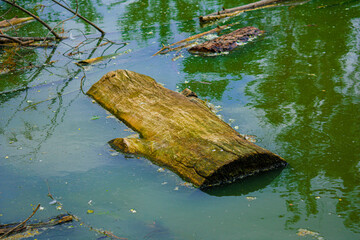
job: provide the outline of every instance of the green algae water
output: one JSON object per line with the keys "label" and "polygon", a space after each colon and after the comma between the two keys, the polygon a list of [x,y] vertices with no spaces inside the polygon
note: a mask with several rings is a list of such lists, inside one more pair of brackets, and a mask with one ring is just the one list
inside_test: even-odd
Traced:
{"label": "green algae water", "polygon": [[[69,20],[61,26],[69,38],[52,48],[20,49],[10,58],[12,52],[6,48],[0,48],[0,60],[3,68],[14,59],[18,68],[27,66],[30,61],[34,67],[0,74],[0,225],[26,220],[39,202],[42,207],[30,221],[45,220],[67,211],[79,217],[80,221],[62,225],[46,230],[30,239],[106,239],[107,237],[89,227],[109,231],[119,237],[129,239],[197,240],[226,239],[360,239],[360,64],[360,2],[355,0],[317,0],[248,12],[212,25],[201,26],[197,17],[220,10],[222,6],[229,8],[253,2],[249,0],[207,1],[154,0],[104,1],[79,0],[79,13],[95,23],[107,33],[102,40],[96,30],[78,19]],[[117,69],[126,69],[148,75],[171,90],[178,91],[189,88],[220,110],[218,114],[239,132],[255,136],[257,144],[285,158],[289,164],[285,169],[245,179],[232,184],[203,191],[192,187],[173,173],[155,165],[146,159],[128,156],[113,151],[107,143],[111,139],[135,134],[122,123],[115,119],[83,93],[106,73]],[[264,35],[226,55],[211,57],[191,55],[185,51],[153,56],[161,47],[221,25],[237,22],[237,27],[253,26],[265,31]],[[38,15],[54,27],[60,20],[68,19],[72,15],[47,1],[26,1],[20,4],[29,9],[36,9]],[[19,34],[25,36],[46,36],[47,30],[33,21],[20,29]],[[14,16],[25,17],[22,13],[0,1],[0,14],[9,19]],[[92,65],[81,67],[74,62],[91,58],[111,55],[105,60]],[[62,206],[50,204],[49,191]],[[72,8],[76,9],[76,3],[71,3]]]}

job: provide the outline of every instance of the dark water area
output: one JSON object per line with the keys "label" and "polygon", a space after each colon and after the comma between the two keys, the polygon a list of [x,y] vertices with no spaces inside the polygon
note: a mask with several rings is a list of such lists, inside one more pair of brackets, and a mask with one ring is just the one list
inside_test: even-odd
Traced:
{"label": "dark water area", "polygon": [[[95,23],[107,33],[103,40],[95,29],[77,18],[64,22],[60,27],[68,38],[52,48],[18,49],[14,57],[20,68],[31,62],[34,68],[0,74],[0,224],[24,221],[39,202],[43,208],[36,213],[34,220],[43,220],[68,211],[82,220],[50,229],[28,239],[101,239],[105,236],[90,230],[88,226],[109,231],[120,237],[134,239],[360,239],[360,233],[360,48],[360,1],[348,0],[314,0],[301,4],[292,4],[248,12],[204,27],[199,24],[198,16],[252,2],[248,0],[237,1],[163,0],[101,1],[79,0],[79,13]],[[192,187],[170,171],[162,169],[144,158],[132,158],[113,151],[107,143],[110,139],[134,134],[124,124],[115,119],[83,93],[105,74],[116,69],[126,69],[148,75],[171,90],[178,91],[189,88],[215,106],[224,120],[241,133],[255,136],[257,144],[283,157],[289,164],[285,169],[247,178],[232,184],[204,191]],[[266,31],[264,35],[226,55],[208,57],[192,55],[183,49],[175,58],[175,53],[153,56],[161,47],[221,25],[237,22],[237,27],[253,26]],[[20,4],[29,9],[37,8],[36,13],[52,26],[72,15],[49,1],[26,1]],[[48,31],[36,22],[31,22],[17,31],[20,36],[45,36]],[[25,17],[23,13],[0,1],[0,15],[9,18],[14,16]],[[76,65],[76,61],[108,55],[112,56],[105,60],[83,68]],[[12,52],[7,48],[0,48],[0,69],[5,67]],[[48,190],[63,206],[61,210],[49,204]],[[71,2],[71,8],[76,9],[76,2]]]}

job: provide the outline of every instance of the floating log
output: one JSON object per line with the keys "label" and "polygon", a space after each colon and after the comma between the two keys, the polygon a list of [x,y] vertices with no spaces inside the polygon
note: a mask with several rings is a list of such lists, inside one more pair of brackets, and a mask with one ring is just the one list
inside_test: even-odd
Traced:
{"label": "floating log", "polygon": [[285,1],[286,0],[262,0],[257,2],[229,9],[227,9],[223,8],[223,10],[204,16],[200,16],[199,18],[200,22],[204,23],[205,22],[217,20],[222,18],[234,16],[243,12],[248,11],[256,10],[262,8],[275,6],[272,4],[274,4]]}
{"label": "floating log", "polygon": [[194,53],[208,53],[206,54],[227,52],[232,50],[238,46],[244,44],[260,35],[265,32],[254,27],[248,26],[234,31],[228,34],[223,35],[212,40],[207,41],[201,44],[194,46],[187,51]]}
{"label": "floating log", "polygon": [[204,101],[200,100],[192,90],[186,89],[180,94],[165,88],[157,83],[151,77],[126,70],[118,70],[107,73],[86,92],[102,106],[131,128],[139,133],[140,138],[116,138],[109,142],[111,146],[125,153],[145,156],[156,164],[166,167],[176,173],[185,180],[190,182],[199,187],[208,187],[234,181],[236,179],[277,168],[286,165],[286,161],[279,156],[248,141],[230,126],[215,115]]}

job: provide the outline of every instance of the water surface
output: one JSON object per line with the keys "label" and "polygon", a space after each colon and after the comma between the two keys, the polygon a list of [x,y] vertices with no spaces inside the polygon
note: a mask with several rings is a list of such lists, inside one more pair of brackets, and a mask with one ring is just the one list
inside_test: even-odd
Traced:
{"label": "water surface", "polygon": [[[41,220],[68,211],[81,218],[81,222],[68,224],[44,232],[36,239],[96,239],[103,236],[87,227],[109,230],[119,237],[132,239],[358,239],[360,235],[360,105],[359,64],[360,32],[359,1],[314,0],[302,5],[285,6],[249,12],[216,24],[238,23],[238,27],[253,26],[266,31],[264,36],[227,55],[215,57],[201,57],[182,52],[183,57],[173,61],[174,53],[152,57],[162,46],[210,29],[216,26],[200,26],[197,17],[218,10],[223,6],[230,8],[253,1],[216,0],[208,1],[153,0],[125,1],[100,1],[80,0],[79,12],[107,32],[105,39],[99,39],[99,34],[90,26],[77,19],[65,22],[63,27],[69,37],[54,48],[18,50],[17,54],[25,58],[24,66],[31,62],[38,67],[28,70],[18,71],[0,75],[0,194],[0,224],[18,222],[27,218],[39,202],[45,209],[36,213],[35,218]],[[189,88],[222,110],[218,113],[239,132],[256,136],[257,144],[284,157],[290,163],[287,168],[240,181],[230,185],[205,191],[190,187],[176,175],[169,171],[159,171],[159,167],[142,158],[129,158],[112,150],[107,143],[111,139],[133,134],[124,124],[110,117],[108,113],[83,93],[106,73],[118,69],[127,69],[151,76],[171,90],[178,91]],[[72,16],[55,5],[37,13],[53,26],[59,21]],[[114,53],[119,55],[84,69],[74,64],[78,60],[106,55]],[[25,26],[18,34],[44,37],[47,33],[37,22]],[[28,0],[23,3],[30,10],[40,3],[49,6],[49,2]],[[63,206],[63,210],[57,210],[47,195],[49,191]],[[24,16],[22,12],[12,9],[5,17]],[[314,235],[298,236],[299,229],[309,230]],[[4,3],[0,2],[0,16],[10,8]],[[88,39],[77,54],[74,47],[85,40],[85,34]],[[6,49],[0,49],[0,57],[3,61],[9,53]],[[103,45],[108,39],[116,43]]]}

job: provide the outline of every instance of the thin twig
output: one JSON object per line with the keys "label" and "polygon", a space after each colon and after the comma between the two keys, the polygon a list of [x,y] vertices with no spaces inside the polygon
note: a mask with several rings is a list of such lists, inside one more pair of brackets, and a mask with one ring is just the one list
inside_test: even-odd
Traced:
{"label": "thin twig", "polygon": [[185,39],[179,41],[167,46],[163,46],[159,51],[152,55],[153,56],[155,56],[159,54],[164,54],[174,50],[178,50],[180,49],[188,46],[192,44],[187,44],[173,48],[171,48],[171,47],[197,39],[205,35],[215,32],[219,32],[224,29],[232,26],[238,24],[236,23],[232,23],[234,24],[230,24],[222,26],[218,26],[215,28],[205,32],[195,35],[189,37]]}
{"label": "thin twig", "polygon": [[14,231],[21,226],[22,226],[36,213],[40,206],[40,205],[39,203],[31,215],[25,220],[13,228],[11,229],[0,237],[0,239],[3,239],[4,238]]}
{"label": "thin twig", "polygon": [[0,0],[11,5],[17,8],[31,16],[47,28],[56,38],[56,39],[60,40],[64,38],[60,36],[55,32],[54,32],[50,26],[43,21],[37,16],[25,9],[15,3],[15,1],[12,2],[7,0]]}
{"label": "thin twig", "polygon": [[[12,37],[12,38],[22,41],[31,41],[29,40],[36,41],[54,41],[57,39],[53,37]],[[0,39],[0,42],[7,42],[6,40]],[[0,38],[2,37],[1,35]]]}
{"label": "thin twig", "polygon": [[4,38],[9,39],[13,42],[20,43],[18,44],[24,45],[24,42],[20,40],[17,38],[9,36],[4,34],[0,34],[0,41],[1,43],[1,38]]}
{"label": "thin twig", "polygon": [[80,18],[81,19],[87,23],[91,25],[95,28],[100,32],[101,32],[102,35],[105,35],[105,32],[96,25],[87,19],[76,12],[76,13],[71,9],[62,4],[55,0],[50,0],[62,7],[69,11]]}
{"label": "thin twig", "polygon": [[[76,0],[76,11],[73,16],[69,18],[62,21],[61,21],[52,28],[52,30],[54,30],[59,26],[65,22],[72,19],[76,17],[78,13],[78,1]],[[48,33],[47,37],[49,35]],[[46,40],[42,41],[45,42],[45,41]]]}

